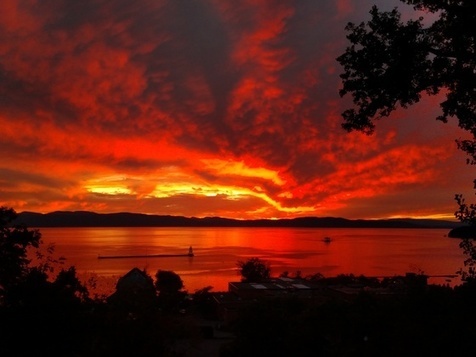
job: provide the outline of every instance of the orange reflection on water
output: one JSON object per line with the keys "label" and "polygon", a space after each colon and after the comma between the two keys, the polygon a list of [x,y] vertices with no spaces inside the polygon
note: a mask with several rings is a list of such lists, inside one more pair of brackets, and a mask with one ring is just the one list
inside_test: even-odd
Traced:
{"label": "orange reflection on water", "polygon": [[[53,242],[56,246],[56,254],[66,256],[68,264],[75,265],[79,273],[96,274],[102,277],[119,277],[134,267],[145,269],[153,276],[157,270],[173,270],[181,276],[188,291],[192,292],[206,286],[213,286],[215,291],[227,290],[228,282],[240,280],[236,267],[237,261],[257,257],[270,262],[273,277],[285,271],[293,273],[299,270],[304,276],[319,273],[328,277],[340,274],[350,274],[372,276],[387,276],[400,275],[409,272],[423,272],[430,275],[454,274],[463,264],[463,255],[458,246],[459,241],[444,237],[447,231],[442,229],[330,229],[284,228],[280,229],[266,228],[46,228],[41,230],[45,243]],[[190,245],[194,248],[194,257],[98,259],[98,255],[186,254]],[[322,242],[325,235],[333,238],[331,243]]]}

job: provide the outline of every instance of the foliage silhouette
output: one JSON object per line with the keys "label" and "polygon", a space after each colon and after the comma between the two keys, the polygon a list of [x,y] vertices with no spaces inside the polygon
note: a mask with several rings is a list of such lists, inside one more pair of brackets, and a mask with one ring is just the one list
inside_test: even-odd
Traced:
{"label": "foliage silhouette", "polygon": [[184,285],[182,280],[179,275],[172,271],[162,270],[158,270],[156,274],[156,279],[155,286],[159,293],[175,293],[183,289]]}
{"label": "foliage silhouette", "polygon": [[[33,355],[56,356],[101,356],[105,355],[126,356],[170,356],[183,355],[187,349],[194,349],[193,345],[200,340],[200,329],[186,316],[160,311],[155,283],[145,270],[133,269],[131,274],[122,277],[118,280],[116,293],[107,300],[91,300],[87,289],[80,281],[74,266],[60,270],[56,275],[53,266],[58,262],[50,256],[53,247],[47,246],[45,254],[38,250],[37,255],[38,261],[34,267],[28,256],[30,248],[37,249],[41,246],[41,236],[39,231],[11,225],[16,216],[14,209],[0,207],[0,319],[1,323],[0,344],[0,356],[24,356]],[[172,272],[165,272],[158,283],[162,294],[166,291],[184,296],[183,283],[178,275]]]}
{"label": "foliage silhouette", "polygon": [[462,239],[459,245],[466,257],[464,261],[464,268],[459,269],[457,272],[460,275],[461,279],[464,283],[476,286],[476,247],[471,239]]}
{"label": "foliage silhouette", "polygon": [[155,286],[158,292],[159,296],[158,298],[161,308],[169,312],[173,312],[179,309],[180,304],[183,302],[186,295],[186,291],[183,291],[184,285],[182,280],[179,275],[172,271],[164,270],[158,270],[155,276],[156,277]]}
{"label": "foliage silhouette", "polygon": [[[440,104],[442,112],[436,119],[445,122],[451,117],[456,117],[460,127],[470,133],[471,139],[457,140],[458,147],[469,155],[468,164],[476,164],[476,32],[473,27],[476,22],[476,2],[470,1],[401,0],[402,2],[413,6],[415,10],[424,10],[436,19],[426,26],[423,16],[403,23],[400,12],[396,8],[391,11],[381,11],[374,5],[370,11],[371,21],[359,24],[349,23],[346,27],[347,35],[350,45],[337,60],[343,67],[341,97],[351,93],[356,108],[346,109],[342,114],[344,119],[343,127],[347,130],[358,130],[371,134],[374,130],[376,120],[387,117],[399,106],[405,108],[419,102],[423,93],[434,95],[443,92],[446,98]],[[459,194],[456,199],[462,214],[458,218],[475,222],[474,205],[467,206]]]}
{"label": "foliage silhouette", "polygon": [[29,266],[30,260],[27,255],[29,248],[38,248],[41,241],[41,233],[37,230],[31,230],[25,227],[17,225],[11,226],[17,215],[13,208],[0,207],[0,305],[6,297],[7,292],[20,283],[27,275],[29,271]]}
{"label": "foliage silhouette", "polygon": [[260,259],[260,258],[253,257],[245,261],[238,261],[237,265],[243,282],[260,282],[270,278],[271,269],[269,263]]}

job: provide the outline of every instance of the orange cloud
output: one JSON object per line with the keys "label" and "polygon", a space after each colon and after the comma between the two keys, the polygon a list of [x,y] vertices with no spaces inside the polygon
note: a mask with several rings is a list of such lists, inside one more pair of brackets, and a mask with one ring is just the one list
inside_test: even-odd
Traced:
{"label": "orange cloud", "polygon": [[[339,68],[335,60],[345,47],[344,25],[349,21],[361,22],[369,11],[355,0],[331,2],[306,1],[291,3],[270,0],[233,2],[213,1],[178,2],[174,1],[99,2],[6,1],[0,4],[0,114],[2,161],[0,165],[0,203],[21,210],[45,212],[60,209],[85,209],[103,212],[124,211],[202,216],[209,215],[244,218],[279,217],[330,214],[352,217],[374,217],[380,215],[434,215],[451,213],[451,199],[454,192],[460,192],[472,180],[451,141],[462,134],[455,125],[437,126],[432,120],[438,114],[437,98],[425,98],[420,105],[407,111],[399,110],[390,120],[379,123],[376,135],[348,134],[341,129],[340,114],[349,103],[339,99]],[[416,201],[416,197],[427,200],[431,209]]]}

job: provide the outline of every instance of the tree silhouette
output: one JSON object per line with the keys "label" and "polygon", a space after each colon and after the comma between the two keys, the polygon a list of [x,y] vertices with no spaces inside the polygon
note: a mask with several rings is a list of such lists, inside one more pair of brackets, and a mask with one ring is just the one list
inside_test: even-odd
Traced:
{"label": "tree silhouette", "polygon": [[158,270],[155,276],[156,278],[155,287],[159,294],[158,298],[159,304],[165,311],[171,312],[177,310],[182,301],[184,300],[186,293],[183,291],[184,285],[182,280],[178,274],[172,271],[164,270]]}
{"label": "tree silhouette", "polygon": [[238,261],[237,264],[243,282],[259,282],[270,278],[270,274],[271,270],[269,263],[258,258],[254,257],[249,259],[246,261]]}
{"label": "tree silhouette", "polygon": [[[343,67],[341,97],[351,93],[356,108],[347,109],[342,113],[344,120],[343,126],[347,131],[356,130],[371,134],[375,127],[375,121],[388,116],[399,106],[405,108],[420,101],[422,94],[435,95],[444,91],[446,98],[440,104],[442,112],[436,119],[445,122],[451,117],[456,117],[460,127],[471,134],[471,139],[457,140],[458,147],[469,155],[468,164],[476,164],[476,53],[476,2],[468,0],[463,1],[455,0],[440,1],[436,0],[401,0],[402,2],[413,6],[415,10],[424,10],[437,19],[427,26],[422,17],[402,23],[400,12],[396,8],[391,11],[382,12],[374,5],[370,12],[372,20],[358,24],[350,23],[346,26],[347,38],[351,44],[337,60]],[[457,202],[462,212],[467,208],[461,196],[457,196]]]}
{"label": "tree silhouette", "polygon": [[162,270],[158,270],[155,276],[156,277],[155,286],[159,293],[175,293],[180,291],[184,286],[183,282],[179,275],[172,271]]}
{"label": "tree silhouette", "polygon": [[460,275],[462,281],[466,283],[466,284],[470,284],[474,286],[476,282],[476,248],[473,243],[471,239],[463,239],[459,245],[466,257],[464,264],[465,268],[459,269],[457,273]]}
{"label": "tree silhouette", "polygon": [[58,274],[52,284],[59,294],[63,300],[72,300],[85,301],[89,300],[89,291],[79,279],[77,275],[76,267],[72,266],[67,269],[62,269]]}
{"label": "tree silhouette", "polygon": [[25,227],[17,225],[12,225],[17,216],[16,212],[12,208],[0,207],[0,304],[1,304],[9,290],[17,285],[28,275],[30,259],[26,256],[29,248],[38,248],[41,240],[41,233],[37,230],[31,230]]}

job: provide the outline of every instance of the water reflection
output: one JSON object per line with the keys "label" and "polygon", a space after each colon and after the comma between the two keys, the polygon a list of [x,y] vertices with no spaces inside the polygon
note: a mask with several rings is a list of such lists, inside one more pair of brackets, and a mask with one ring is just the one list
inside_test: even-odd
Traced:
{"label": "water reflection", "polygon": [[[454,274],[463,264],[463,255],[458,245],[460,241],[444,237],[448,231],[444,229],[360,229],[238,228],[41,228],[41,232],[46,243],[56,243],[56,254],[66,256],[68,264],[75,265],[80,273],[94,273],[100,276],[121,276],[134,267],[145,268],[153,275],[158,269],[173,270],[181,276],[190,292],[211,284],[215,290],[226,290],[228,282],[238,280],[235,262],[252,257],[257,257],[270,261],[273,275],[278,275],[285,271],[294,272],[298,270],[307,275],[319,272],[325,276],[333,276],[343,273],[363,274],[369,276],[394,275],[421,271],[430,275]],[[195,257],[108,259],[97,259],[98,255],[185,254],[189,246],[193,247]],[[332,237],[332,243],[322,242],[324,236]],[[437,283],[446,283],[444,277]]]}

